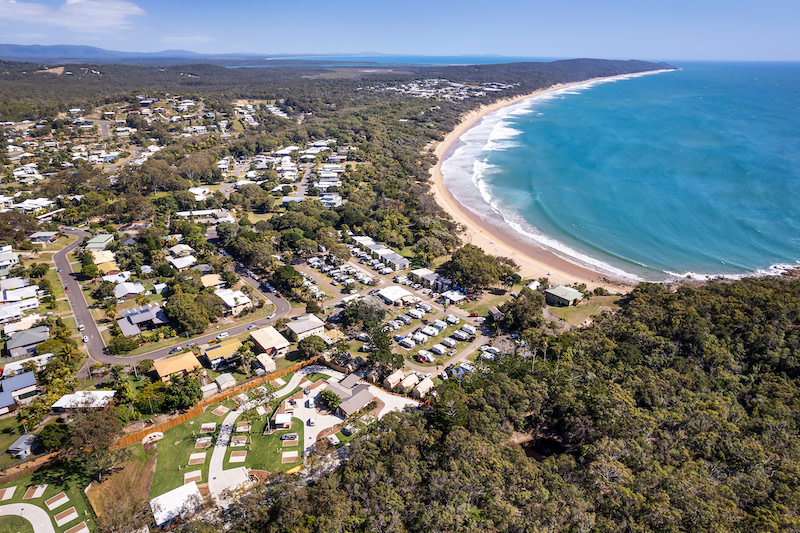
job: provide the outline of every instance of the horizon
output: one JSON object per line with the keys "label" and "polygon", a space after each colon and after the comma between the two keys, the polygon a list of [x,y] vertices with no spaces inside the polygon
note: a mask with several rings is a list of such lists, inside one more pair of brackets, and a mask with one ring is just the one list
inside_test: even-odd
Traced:
{"label": "horizon", "polygon": [[[618,0],[597,5],[587,0],[577,0],[568,6],[507,0],[491,9],[474,0],[467,0],[456,9],[413,1],[400,10],[356,0],[338,6],[332,18],[330,5],[315,0],[299,5],[270,6],[251,0],[243,0],[223,7],[196,5],[183,0],[160,2],[153,0],[48,0],[28,1],[0,0],[0,40],[10,44],[26,46],[90,46],[129,53],[154,53],[169,50],[192,51],[201,55],[327,56],[380,55],[564,58],[580,57],[688,61],[800,61],[800,41],[793,24],[800,16],[800,3],[782,0],[763,5],[750,0],[711,0],[700,5],[688,0],[678,0],[667,5],[637,6]],[[466,31],[479,16],[482,24],[474,31]],[[361,52],[328,52],[333,47]]]}

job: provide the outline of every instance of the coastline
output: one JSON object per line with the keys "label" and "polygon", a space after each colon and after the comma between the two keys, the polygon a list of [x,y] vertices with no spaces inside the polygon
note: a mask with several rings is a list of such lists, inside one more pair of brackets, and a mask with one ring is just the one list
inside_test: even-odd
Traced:
{"label": "coastline", "polygon": [[561,284],[584,283],[590,289],[601,286],[613,292],[628,293],[636,285],[628,280],[617,279],[570,262],[513,234],[512,230],[505,231],[487,222],[456,199],[444,185],[441,164],[450,156],[457,146],[461,136],[478,123],[488,114],[530,98],[562,89],[595,81],[626,78],[632,75],[661,73],[668,69],[603,77],[598,77],[572,83],[559,84],[524,95],[502,99],[492,104],[482,106],[464,116],[461,122],[439,143],[432,150],[437,157],[437,162],[431,169],[434,196],[438,204],[458,223],[465,229],[460,233],[464,241],[480,247],[487,253],[511,258],[520,266],[519,273],[524,279],[548,277],[552,285]]}

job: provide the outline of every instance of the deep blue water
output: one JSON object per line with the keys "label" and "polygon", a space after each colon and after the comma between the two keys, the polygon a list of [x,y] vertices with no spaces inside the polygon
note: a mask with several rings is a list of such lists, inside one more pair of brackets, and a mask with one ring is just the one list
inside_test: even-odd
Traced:
{"label": "deep blue water", "polygon": [[446,187],[464,204],[502,228],[516,232],[570,260],[610,274],[637,279],[658,280],[687,275],[724,275],[737,276],[780,270],[776,266],[797,266],[800,252],[800,63],[685,63],[680,70],[582,86],[530,99],[490,115],[461,138],[461,143],[443,165]]}

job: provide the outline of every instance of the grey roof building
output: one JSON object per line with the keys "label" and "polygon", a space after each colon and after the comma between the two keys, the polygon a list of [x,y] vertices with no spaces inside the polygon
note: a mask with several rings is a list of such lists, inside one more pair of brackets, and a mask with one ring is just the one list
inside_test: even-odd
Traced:
{"label": "grey roof building", "polygon": [[16,332],[6,344],[9,353],[11,357],[15,357],[32,354],[36,352],[36,346],[50,338],[50,332],[48,326],[38,326],[24,331]]}
{"label": "grey roof building", "polygon": [[143,328],[148,329],[168,323],[168,318],[158,304],[150,304],[148,305],[134,308],[122,311],[123,317],[116,321],[123,335],[128,336],[139,335]]}

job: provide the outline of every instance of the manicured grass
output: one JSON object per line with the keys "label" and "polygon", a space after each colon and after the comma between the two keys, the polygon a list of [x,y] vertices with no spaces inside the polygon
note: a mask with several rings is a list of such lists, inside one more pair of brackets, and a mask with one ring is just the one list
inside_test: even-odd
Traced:
{"label": "manicured grass", "polygon": [[314,382],[318,381],[322,379],[330,379],[330,376],[327,374],[319,372],[315,372],[305,376],[306,380]]}
{"label": "manicured grass", "polygon": [[[17,487],[13,497],[2,504],[27,503],[41,507],[52,518],[57,513],[74,506],[78,514],[79,518],[61,527],[57,527],[53,519],[52,524],[57,533],[62,533],[80,522],[85,520],[91,531],[98,531],[93,514],[83,491],[86,486],[95,479],[88,476],[86,467],[82,459],[74,459],[70,461],[49,467],[0,486],[0,488]],[[52,511],[48,510],[43,502],[63,491],[70,499],[69,504]],[[48,486],[43,496],[36,499],[22,500],[28,486],[47,484]]]}
{"label": "manicured grass", "polygon": [[0,533],[33,533],[34,531],[30,522],[23,518],[18,516],[7,516],[0,518]]}
{"label": "manicured grass", "polygon": [[[251,430],[251,441],[247,447],[231,448],[230,450],[240,450],[247,451],[246,463],[229,463],[230,451],[227,452],[224,465],[226,469],[244,465],[254,469],[272,471],[286,471],[302,463],[303,451],[304,425],[302,420],[293,417],[291,430],[284,430],[278,431],[268,436],[262,436],[268,418],[264,416],[264,419],[253,422]],[[290,432],[298,433],[298,446],[286,447],[281,446],[280,436]],[[283,451],[298,451],[298,462],[283,464],[281,459]]]}
{"label": "manicured grass", "polygon": [[[3,452],[23,434],[23,428],[14,415],[0,420],[0,448]],[[8,453],[3,453],[0,457],[0,468],[4,468],[7,466],[20,462],[20,460],[12,458]]]}
{"label": "manicured grass", "polygon": [[591,296],[588,304],[575,307],[550,307],[549,310],[552,315],[565,321],[574,326],[579,326],[592,316],[601,314],[605,310],[615,312],[621,308],[620,301],[620,296],[613,295],[607,296]]}

